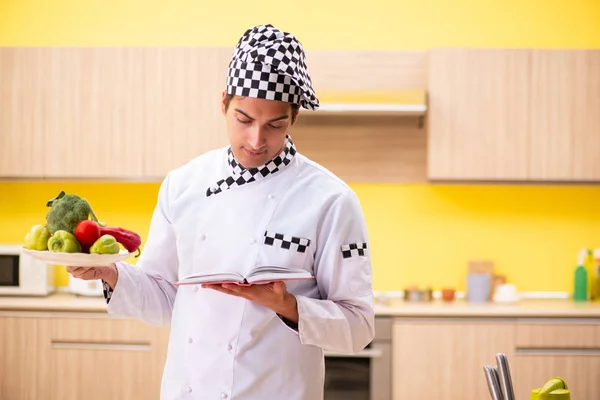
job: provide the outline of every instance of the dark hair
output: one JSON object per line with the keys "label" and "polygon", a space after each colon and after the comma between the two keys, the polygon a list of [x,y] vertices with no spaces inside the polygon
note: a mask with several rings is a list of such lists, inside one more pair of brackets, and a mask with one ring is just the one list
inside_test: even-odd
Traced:
{"label": "dark hair", "polygon": [[[291,103],[290,102],[292,114],[291,119],[292,117],[292,123],[296,122],[295,121],[296,116],[299,110],[300,106],[299,104]],[[230,103],[234,96],[233,94],[226,94],[225,112],[226,111],[227,111],[229,107]]]}

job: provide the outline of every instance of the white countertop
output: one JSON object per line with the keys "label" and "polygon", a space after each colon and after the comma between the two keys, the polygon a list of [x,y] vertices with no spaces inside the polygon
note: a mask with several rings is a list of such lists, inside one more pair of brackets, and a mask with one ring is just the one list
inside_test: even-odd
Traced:
{"label": "white countertop", "polygon": [[526,299],[511,304],[495,303],[470,303],[464,300],[456,300],[450,303],[446,303],[440,300],[419,303],[398,301],[387,305],[376,305],[376,315],[381,316],[406,317],[600,317],[600,302],[576,302],[566,299],[555,300],[551,299],[545,300],[536,300]]}
{"label": "white countertop", "polygon": [[[376,316],[405,317],[596,317],[600,318],[600,302],[590,302],[578,303],[571,300],[522,300],[514,304],[478,303],[470,303],[464,300],[456,300],[451,303],[445,303],[439,300],[425,303],[416,303],[396,301],[388,305],[376,304]],[[106,313],[106,305],[102,297],[94,297],[78,296],[66,293],[58,293],[43,297],[0,296],[0,311],[79,312]]]}

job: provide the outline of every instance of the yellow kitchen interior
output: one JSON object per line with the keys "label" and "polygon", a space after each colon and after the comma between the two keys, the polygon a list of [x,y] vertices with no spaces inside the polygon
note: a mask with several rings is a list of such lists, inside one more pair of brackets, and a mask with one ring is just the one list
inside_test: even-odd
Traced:
{"label": "yellow kitchen interior", "polygon": [[[380,0],[352,5],[343,1],[264,2],[259,5],[238,1],[222,2],[110,0],[104,2],[0,0],[0,50],[24,49],[196,48],[229,54],[244,29],[267,22],[297,35],[307,51],[310,72],[311,54],[317,54],[315,88],[321,84],[355,103],[377,103],[361,83],[382,91],[389,76],[397,95],[415,90],[425,96],[423,116],[408,115],[376,117],[351,116],[345,125],[332,117],[303,117],[290,132],[299,147],[343,177],[359,197],[367,225],[373,272],[373,290],[377,293],[376,316],[390,326],[389,339],[382,339],[389,358],[389,369],[372,360],[369,400],[480,399],[490,396],[483,368],[499,351],[508,355],[519,400],[557,375],[565,379],[573,399],[592,399],[600,368],[600,301],[573,302],[575,279],[581,249],[600,250],[600,155],[600,126],[600,72],[600,2],[595,0],[557,1],[390,1]],[[158,398],[163,364],[168,333],[117,318],[100,325],[107,308],[101,295],[68,297],[69,277],[64,266],[55,266],[53,282],[58,292],[47,297],[0,296],[0,338],[9,337],[15,343],[0,345],[0,399],[40,399],[36,388],[49,389],[48,399],[96,398],[86,390],[127,399]],[[29,169],[35,156],[49,161],[61,144],[19,140],[0,130],[0,154],[7,162],[0,161],[0,244],[20,245],[31,226],[45,222],[46,202],[63,190],[87,198],[100,220],[140,233],[143,250],[165,165],[173,166],[173,144],[186,145],[185,160],[193,156],[195,144],[212,147],[226,143],[226,137],[186,142],[194,133],[169,144],[169,131],[160,140],[132,132],[130,137],[106,136],[118,156],[78,155],[70,168],[86,161],[105,164],[110,176],[79,177],[72,171],[62,175],[58,168],[48,177],[8,170],[22,161]],[[41,344],[46,330],[58,358],[48,355],[53,365],[93,371],[94,344],[115,346],[101,363],[122,363],[126,374],[137,368],[154,381],[142,391],[114,370],[106,374],[122,383],[122,391],[86,381],[70,391],[47,364],[30,388],[25,382],[26,361],[2,380],[4,368],[20,357],[44,364],[29,353],[12,328],[34,332]],[[494,274],[501,275],[524,296],[520,302],[471,304],[462,298],[442,303],[441,290],[451,288],[467,297],[469,265],[475,261],[492,262]],[[142,165],[137,157],[150,149],[169,162],[148,162],[138,171],[123,171],[121,179],[109,164]],[[409,302],[407,288],[433,289],[435,299]],[[2,79],[3,63],[17,59],[0,56],[0,100],[10,100],[9,79]],[[503,51],[481,55],[481,68],[492,71],[469,81],[469,75],[480,68],[472,61],[479,51]],[[586,261],[588,291],[597,283],[596,261]],[[147,341],[149,350],[127,359],[127,345]],[[224,72],[224,57],[201,73]],[[420,373],[431,373],[431,385],[414,378]],[[213,115],[203,100],[192,104]],[[458,382],[460,387],[448,392],[439,388]],[[75,328],[76,313],[86,323]],[[435,132],[457,135],[448,141]],[[73,349],[57,349],[67,343],[77,343]],[[77,153],[77,143],[63,145]],[[566,130],[578,139],[564,140]],[[142,168],[150,168],[152,176],[143,176]],[[73,323],[73,333],[60,327]],[[366,55],[377,57],[378,62],[365,60]],[[381,161],[371,153],[382,151]],[[461,139],[460,129],[471,132]],[[465,51],[464,56],[444,52]],[[344,159],[345,150],[355,161]],[[372,374],[389,377],[378,381]],[[508,139],[493,139],[506,133]]]}
{"label": "yellow kitchen interior", "polygon": [[[522,291],[571,291],[578,252],[582,248],[596,248],[600,234],[600,188],[592,186],[561,186],[408,184],[352,184],[364,208],[373,250],[374,289],[380,291],[399,290],[410,285],[432,285],[437,291],[447,286],[465,291],[467,264],[470,260],[489,259],[495,262],[498,272],[503,274]],[[88,199],[101,220],[139,232],[145,241],[151,215],[155,206],[159,183],[81,183],[7,182],[0,184],[3,192],[10,195],[0,198],[2,227],[0,241],[4,243],[19,243],[32,225],[44,222],[47,211],[46,202],[62,191],[80,194]],[[67,285],[68,276],[63,267],[57,267],[57,285]]]}

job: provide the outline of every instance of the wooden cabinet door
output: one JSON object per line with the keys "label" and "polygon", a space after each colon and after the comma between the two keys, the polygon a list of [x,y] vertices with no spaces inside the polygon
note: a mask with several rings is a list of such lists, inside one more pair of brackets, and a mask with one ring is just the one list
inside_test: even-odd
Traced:
{"label": "wooden cabinet door", "polygon": [[220,106],[221,94],[225,87],[227,67],[231,53],[231,49],[195,48],[159,48],[12,48],[0,49],[0,163],[0,176],[109,179],[161,179],[172,169],[207,151],[228,144],[225,125]]}
{"label": "wooden cabinet door", "polygon": [[52,330],[51,357],[53,366],[52,393],[56,399],[67,400],[85,399],[89,400],[120,399],[159,399],[161,382],[168,340],[168,329],[149,326],[137,321],[105,318],[57,318],[53,320]]}
{"label": "wooden cabinet door", "polygon": [[51,81],[51,71],[47,64],[47,59],[39,52],[24,51],[4,48],[0,50],[0,177],[40,177],[44,175],[45,165],[48,155],[46,144],[48,140],[47,134],[51,128],[47,121],[52,118],[52,100],[49,90],[42,89]]}
{"label": "wooden cabinet door", "polygon": [[145,61],[146,69],[146,91],[144,95],[147,106],[147,110],[143,124],[145,128],[143,140],[138,144],[137,151],[142,152],[144,156],[143,164],[144,176],[148,178],[162,178],[171,170],[210,150],[224,146],[228,143],[225,125],[225,119],[221,111],[221,98],[226,82],[227,67],[231,54],[231,49],[213,48],[161,48],[152,50]]}
{"label": "wooden cabinet door", "polygon": [[531,108],[531,126],[530,179],[552,181],[600,181],[600,50],[533,50],[531,89],[532,93]]}
{"label": "wooden cabinet door", "polygon": [[139,178],[143,172],[143,152],[139,150],[143,137],[144,106],[145,102],[143,58],[145,50],[120,48],[115,49],[43,48],[6,48],[0,50],[0,65],[7,78],[0,79],[0,101],[11,105],[0,113],[0,137],[7,141],[8,147],[0,146],[9,158],[1,163],[1,175],[19,176],[86,178],[109,178],[122,177]]}
{"label": "wooden cabinet door", "polygon": [[449,319],[439,320],[397,319],[394,325],[393,342],[393,400],[429,399],[444,400],[477,400],[490,398],[483,367],[496,364],[495,355],[500,352],[505,353],[510,360],[513,356],[514,342],[514,324],[500,321],[456,320]]}
{"label": "wooden cabinet door", "polygon": [[541,351],[537,353],[525,353],[528,355],[517,355],[511,365],[513,372],[513,383],[516,398],[527,399],[533,389],[541,387],[550,379],[554,377],[560,377],[564,379],[571,393],[571,399],[591,399],[598,398],[598,381],[600,377],[600,350],[594,351],[573,351],[569,352],[561,351]]}
{"label": "wooden cabinet door", "polygon": [[530,146],[529,126],[530,106],[530,95],[528,87],[530,78],[530,52],[525,50],[494,50],[440,49],[430,51],[429,68],[429,132],[428,175],[430,180],[527,180]]}
{"label": "wooden cabinet door", "polygon": [[571,392],[571,397],[575,399],[589,399],[598,398],[597,382],[600,378],[600,320],[593,319],[555,318],[551,319],[523,320],[519,321],[516,331],[516,350],[514,360],[511,364],[516,398],[528,398],[531,390],[540,387],[550,379],[557,376],[565,380]]}
{"label": "wooden cabinet door", "polygon": [[38,399],[44,398],[49,390],[52,376],[50,357],[50,321],[46,319],[25,317],[1,316],[0,321],[0,399],[7,400]]}

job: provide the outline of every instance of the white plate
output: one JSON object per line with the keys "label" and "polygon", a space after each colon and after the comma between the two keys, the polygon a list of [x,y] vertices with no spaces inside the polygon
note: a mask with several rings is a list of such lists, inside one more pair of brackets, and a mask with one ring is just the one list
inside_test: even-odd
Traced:
{"label": "white plate", "polygon": [[23,252],[32,256],[37,259],[42,261],[48,264],[66,266],[97,267],[104,266],[108,266],[116,262],[121,261],[127,258],[132,254],[125,250],[121,250],[118,254],[98,254],[76,253],[55,252],[47,251],[39,251],[22,248]]}

